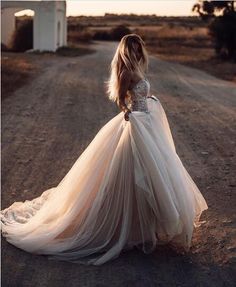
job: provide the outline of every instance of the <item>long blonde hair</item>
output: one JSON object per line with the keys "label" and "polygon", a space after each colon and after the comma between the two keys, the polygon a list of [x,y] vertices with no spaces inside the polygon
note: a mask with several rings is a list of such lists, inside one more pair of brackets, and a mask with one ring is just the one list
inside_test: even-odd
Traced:
{"label": "long blonde hair", "polygon": [[[123,70],[127,69],[128,70],[136,73],[142,78],[147,70],[148,66],[148,57],[144,42],[140,36],[136,34],[126,34],[121,40],[117,48],[114,56],[111,62],[110,69],[110,76],[108,81],[106,82],[107,86],[107,91],[109,99],[115,102],[119,102],[119,95],[118,93],[120,85],[120,76]],[[140,61],[137,57],[135,49],[135,44],[138,44],[138,48],[141,55]]]}

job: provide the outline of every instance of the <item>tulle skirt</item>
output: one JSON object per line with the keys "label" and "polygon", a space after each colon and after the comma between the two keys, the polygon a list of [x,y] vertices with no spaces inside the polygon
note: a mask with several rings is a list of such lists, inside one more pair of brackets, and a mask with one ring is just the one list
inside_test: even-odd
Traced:
{"label": "tulle skirt", "polygon": [[2,233],[11,244],[28,252],[47,255],[49,259],[62,260],[89,265],[100,265],[119,256],[122,250],[132,249],[135,245],[146,253],[153,252],[158,244],[173,244],[188,251],[191,246],[192,235],[194,228],[201,225],[200,217],[202,212],[208,208],[206,201],[186,170],[177,154],[165,112],[159,100],[148,98],[148,112],[133,111],[130,115],[130,120],[125,122],[123,111],[118,114],[103,126],[92,141],[57,186],[44,191],[40,196],[32,200],[14,203],[9,207],[1,211]]}

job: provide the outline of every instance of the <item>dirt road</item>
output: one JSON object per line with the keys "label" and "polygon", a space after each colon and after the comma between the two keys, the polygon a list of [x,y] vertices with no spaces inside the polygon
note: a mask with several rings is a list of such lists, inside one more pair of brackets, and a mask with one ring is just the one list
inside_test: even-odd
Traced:
{"label": "dirt road", "polygon": [[[30,254],[19,250],[2,239],[2,286],[18,287],[23,286],[77,286],[146,286],[234,286],[236,258],[232,256],[236,252],[235,237],[235,219],[233,213],[235,206],[235,164],[236,85],[215,78],[201,71],[162,61],[151,57],[148,77],[151,83],[151,90],[161,101],[168,117],[178,153],[189,172],[199,187],[207,201],[209,208],[202,216],[202,220],[207,220],[206,224],[194,232],[193,245],[188,255],[178,255],[166,247],[159,248],[152,254],[146,255],[136,250],[121,254],[119,258],[102,266],[91,266],[87,267],[71,263],[50,261],[43,257]],[[35,198],[45,190],[58,184],[101,127],[119,111],[105,96],[104,80],[107,80],[109,64],[118,43],[98,43],[94,45],[98,52],[85,56],[72,58],[55,56],[31,55],[42,71],[31,83],[24,86],[2,101],[2,209],[17,201]]]}

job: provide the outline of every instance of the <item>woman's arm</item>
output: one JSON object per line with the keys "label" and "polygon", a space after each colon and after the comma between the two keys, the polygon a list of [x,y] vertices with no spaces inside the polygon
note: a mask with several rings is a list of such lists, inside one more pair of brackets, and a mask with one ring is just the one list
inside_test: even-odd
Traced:
{"label": "woman's arm", "polygon": [[117,103],[120,109],[125,112],[130,111],[125,103],[125,98],[127,94],[128,89],[130,85],[131,79],[131,75],[129,71],[127,70],[123,70],[120,76],[120,86],[118,92],[118,98]]}

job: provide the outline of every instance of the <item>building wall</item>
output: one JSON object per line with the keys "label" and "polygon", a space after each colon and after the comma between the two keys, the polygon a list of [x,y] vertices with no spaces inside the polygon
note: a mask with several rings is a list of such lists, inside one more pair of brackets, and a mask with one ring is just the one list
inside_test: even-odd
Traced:
{"label": "building wall", "polygon": [[46,51],[55,51],[58,47],[67,45],[67,30],[66,7],[66,1],[2,1],[2,7],[1,12],[2,16],[1,21],[2,38],[2,42],[7,45],[12,34],[15,28],[15,18],[14,13],[26,9],[31,9],[35,11],[33,26],[33,46],[35,50]]}
{"label": "building wall", "polygon": [[34,49],[38,50],[42,50],[55,51],[56,49],[56,32],[55,28],[56,18],[56,11],[54,1],[50,1],[46,3],[44,3],[37,8],[37,14],[38,16],[35,22],[36,30],[36,37]]}
{"label": "building wall", "polygon": [[15,20],[14,13],[18,12],[16,8],[10,8],[8,9],[1,9],[1,42],[7,45],[9,44],[11,37],[11,36],[15,29]]}

